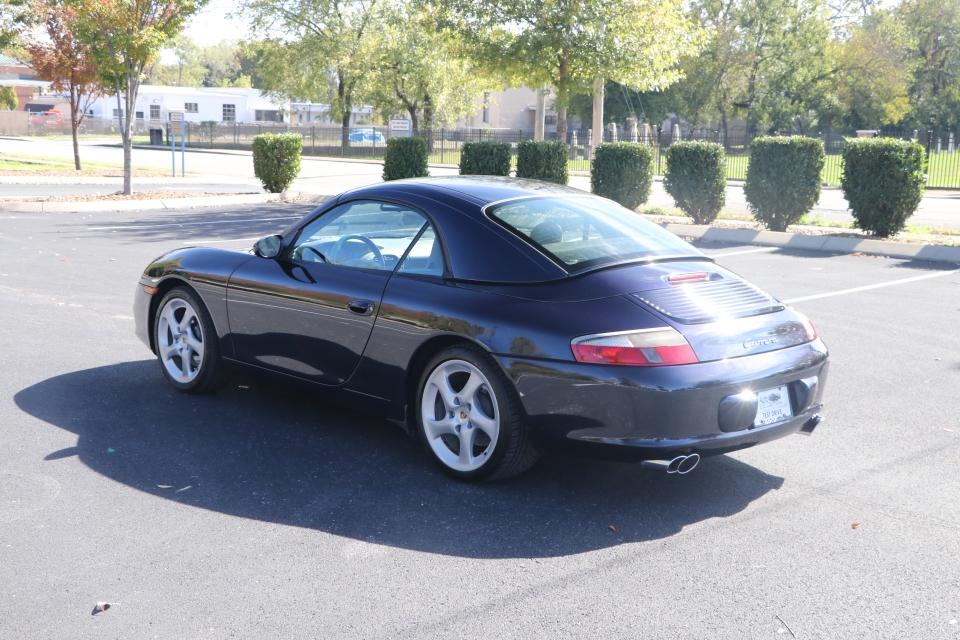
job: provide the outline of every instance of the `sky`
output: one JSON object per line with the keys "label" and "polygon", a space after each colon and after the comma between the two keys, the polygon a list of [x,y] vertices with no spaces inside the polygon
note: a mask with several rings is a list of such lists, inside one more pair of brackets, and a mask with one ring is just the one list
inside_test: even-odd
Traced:
{"label": "sky", "polygon": [[186,34],[200,46],[208,46],[216,44],[224,40],[235,40],[242,39],[247,36],[247,26],[242,19],[228,17],[230,13],[235,13],[239,3],[234,0],[211,0],[204,9],[191,20],[186,29]]}

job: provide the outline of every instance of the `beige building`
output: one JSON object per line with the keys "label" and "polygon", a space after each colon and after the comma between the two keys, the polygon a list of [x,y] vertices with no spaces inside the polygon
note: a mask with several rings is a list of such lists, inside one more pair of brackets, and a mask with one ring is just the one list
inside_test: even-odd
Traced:
{"label": "beige building", "polygon": [[[537,99],[536,90],[526,87],[516,87],[503,90],[485,92],[482,98],[478,100],[477,111],[472,115],[458,121],[456,126],[462,128],[512,129],[533,132],[535,128],[536,108]],[[552,108],[553,96],[551,91],[546,97],[545,130],[548,135],[556,131],[556,111]]]}

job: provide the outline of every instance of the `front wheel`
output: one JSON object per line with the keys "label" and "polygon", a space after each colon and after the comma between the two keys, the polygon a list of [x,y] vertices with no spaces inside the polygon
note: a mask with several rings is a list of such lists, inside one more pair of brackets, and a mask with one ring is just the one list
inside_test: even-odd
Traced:
{"label": "front wheel", "polygon": [[418,387],[417,420],[421,439],[432,456],[448,474],[462,479],[483,480],[506,478],[521,473],[535,463],[538,456],[523,421],[519,399],[509,380],[490,358],[476,348],[456,347],[441,352],[428,363]]}
{"label": "front wheel", "polygon": [[162,372],[169,383],[180,391],[191,393],[208,391],[214,387],[220,365],[218,337],[212,321],[204,305],[192,291],[182,287],[177,287],[168,292],[160,302],[154,322],[155,348]]}

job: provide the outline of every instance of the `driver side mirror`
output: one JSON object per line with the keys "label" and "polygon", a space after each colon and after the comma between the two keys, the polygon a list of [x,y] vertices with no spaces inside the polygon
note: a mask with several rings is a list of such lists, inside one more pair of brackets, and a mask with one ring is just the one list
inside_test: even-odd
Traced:
{"label": "driver side mirror", "polygon": [[273,259],[279,255],[282,247],[281,243],[282,237],[279,235],[272,235],[263,238],[257,241],[254,246],[254,254],[262,258]]}

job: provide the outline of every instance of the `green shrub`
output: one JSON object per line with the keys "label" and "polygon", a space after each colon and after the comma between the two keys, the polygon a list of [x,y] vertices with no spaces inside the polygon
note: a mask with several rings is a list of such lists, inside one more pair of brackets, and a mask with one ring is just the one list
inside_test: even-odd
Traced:
{"label": "green shrub", "polygon": [[653,172],[652,166],[653,158],[652,150],[647,145],[627,142],[601,144],[596,148],[595,157],[591,166],[591,190],[595,194],[612,199],[629,209],[635,209],[648,199],[652,182]]}
{"label": "green shrub", "polygon": [[527,141],[519,143],[518,150],[516,177],[536,179],[567,185],[568,179],[568,170],[567,166],[568,148],[566,144],[560,141]]}
{"label": "green shrub", "polygon": [[418,137],[405,137],[401,138],[390,138],[387,143],[384,159],[383,180],[385,181],[428,176],[428,147],[425,139]]}
{"label": "green shrub", "polygon": [[892,236],[904,228],[908,217],[912,215],[921,201],[925,184],[925,153],[922,144],[888,138],[849,140],[843,151],[843,170],[841,186],[858,227],[882,237]]}
{"label": "green shrub", "polygon": [[823,143],[816,139],[799,136],[771,136],[756,138],[752,141],[746,180],[744,190],[747,202],[755,218],[769,228],[776,231],[785,231],[789,225],[794,224],[816,204],[820,194],[821,174],[825,161]]}
{"label": "green shrub", "polygon": [[288,188],[300,172],[303,141],[301,135],[290,133],[277,134],[267,133],[255,136],[253,143],[253,157],[255,174],[268,192],[275,193],[281,192]]}
{"label": "green shrub", "polygon": [[696,224],[709,224],[715,220],[725,203],[726,180],[724,167],[725,157],[723,146],[714,142],[692,141],[680,141],[669,146],[666,156],[666,168],[664,178],[664,188],[673,198],[677,206],[693,219]]}
{"label": "green shrub", "polygon": [[509,176],[511,168],[511,144],[504,142],[487,141],[485,142],[469,142],[464,144],[461,150],[461,157],[458,172],[462,175],[486,175]]}

